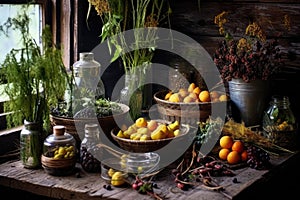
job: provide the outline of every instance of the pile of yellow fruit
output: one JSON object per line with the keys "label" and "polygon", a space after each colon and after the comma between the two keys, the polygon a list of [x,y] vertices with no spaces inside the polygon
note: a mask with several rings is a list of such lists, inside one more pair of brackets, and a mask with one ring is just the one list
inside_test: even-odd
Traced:
{"label": "pile of yellow fruit", "polygon": [[197,102],[213,102],[226,101],[229,99],[228,98],[226,94],[222,94],[217,91],[213,91],[209,92],[208,90],[201,90],[199,86],[195,86],[197,85],[195,83],[191,83],[188,88],[182,88],[177,92],[170,91],[165,95],[164,99],[170,102],[177,103],[182,102],[186,103]]}
{"label": "pile of yellow fruit", "polygon": [[142,141],[149,140],[155,140],[169,138],[175,137],[179,135],[180,135],[180,126],[179,121],[175,121],[169,124],[161,123],[156,120],[151,120],[147,121],[148,120],[142,117],[141,117],[136,120],[134,124],[131,125],[127,128],[125,127],[117,132],[117,137],[129,139],[134,140],[138,140]]}
{"label": "pile of yellow fruit", "polygon": [[54,151],[54,155],[53,158],[56,159],[61,159],[65,158],[63,159],[73,158],[75,156],[74,147],[75,146],[61,146]]}
{"label": "pile of yellow fruit", "polygon": [[116,171],[115,169],[111,168],[108,171],[108,175],[111,179],[110,181],[111,185],[116,186],[120,186],[126,183],[125,180],[124,173],[120,171]]}

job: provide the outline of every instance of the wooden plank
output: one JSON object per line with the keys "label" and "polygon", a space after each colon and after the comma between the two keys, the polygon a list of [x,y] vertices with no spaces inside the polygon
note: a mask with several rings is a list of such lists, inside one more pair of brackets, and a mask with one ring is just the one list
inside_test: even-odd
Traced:
{"label": "wooden plank", "polygon": [[[58,199],[87,199],[85,200],[102,198],[109,199],[151,199],[150,196],[140,194],[128,187],[115,187],[111,190],[105,190],[102,186],[109,183],[100,178],[100,173],[86,173],[81,169],[79,163],[77,166],[80,171],[81,177],[79,178],[74,175],[58,177],[46,174],[43,169],[30,170],[23,167],[20,161],[2,163],[0,166],[0,184],[6,186],[17,189],[31,192],[36,194]],[[171,171],[174,167],[173,165],[167,166],[164,170],[154,177],[153,181],[158,184],[158,188],[154,191],[165,198],[183,200],[187,198],[194,199],[221,199],[234,197],[246,189],[259,182],[266,180],[268,176],[279,167],[284,165],[288,160],[293,158],[295,154],[288,154],[278,157],[271,156],[271,162],[274,167],[270,170],[257,170],[246,167],[240,169],[234,170],[236,176],[232,177],[215,177],[214,179],[217,183],[225,188],[224,193],[208,190],[202,187],[193,188],[188,191],[182,191],[177,188]],[[236,178],[240,182],[236,183],[233,183],[233,178]]]}

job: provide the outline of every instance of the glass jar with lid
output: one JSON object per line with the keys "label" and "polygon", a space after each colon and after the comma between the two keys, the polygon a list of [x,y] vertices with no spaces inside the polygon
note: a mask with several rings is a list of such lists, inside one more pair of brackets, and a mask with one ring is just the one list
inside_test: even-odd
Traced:
{"label": "glass jar with lid", "polygon": [[61,125],[53,126],[53,134],[49,135],[44,141],[43,146],[43,152],[41,162],[42,160],[42,166],[47,173],[53,175],[57,176],[61,176],[68,175],[74,172],[77,158],[76,142],[73,136],[65,132],[65,127]]}
{"label": "glass jar with lid", "polygon": [[95,60],[94,57],[94,53],[90,52],[81,52],[79,55],[79,60],[74,63],[73,66],[75,81],[77,86],[81,88],[86,89],[94,93],[96,99],[103,98],[105,97],[105,88],[102,80],[100,76],[101,68],[101,67],[100,63]]}
{"label": "glass jar with lid", "polygon": [[98,124],[92,123],[88,123],[90,124],[85,124],[85,135],[81,143],[80,150],[80,163],[83,169],[87,172],[95,173],[96,172],[100,172],[101,170],[101,162],[97,158],[102,155],[100,155],[100,150],[97,146],[100,142],[99,136],[100,132],[98,126]]}
{"label": "glass jar with lid", "polygon": [[271,100],[269,106],[265,112],[263,118],[263,131],[265,136],[271,140],[275,144],[285,148],[294,148],[297,144],[297,125],[295,117],[290,107],[289,97],[285,96],[274,95]]}

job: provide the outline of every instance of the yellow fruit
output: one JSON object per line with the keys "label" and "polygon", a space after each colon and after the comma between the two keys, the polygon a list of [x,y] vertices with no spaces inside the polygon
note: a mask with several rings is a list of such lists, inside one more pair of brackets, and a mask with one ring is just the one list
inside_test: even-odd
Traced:
{"label": "yellow fruit", "polygon": [[179,128],[179,122],[180,121],[176,120],[174,122],[168,125],[168,126],[170,129],[170,130],[174,131]]}
{"label": "yellow fruit", "polygon": [[220,101],[227,101],[228,99],[227,95],[223,94],[224,95],[220,95],[219,100]]}
{"label": "yellow fruit", "polygon": [[241,157],[239,153],[236,151],[231,151],[227,156],[227,162],[230,164],[236,164],[240,162],[241,161]]}
{"label": "yellow fruit", "polygon": [[132,127],[130,126],[128,129],[123,132],[124,137],[126,138],[130,138],[130,135],[136,132],[136,130]]}
{"label": "yellow fruit", "polygon": [[230,152],[230,150],[225,148],[222,148],[219,152],[219,158],[223,160],[227,160],[227,157]]}
{"label": "yellow fruit", "polygon": [[151,134],[151,138],[152,140],[163,139],[167,137],[168,133],[168,129],[166,125],[164,124],[160,124]]}
{"label": "yellow fruit", "polygon": [[177,93],[175,93],[171,95],[169,99],[169,102],[177,103],[180,102],[181,99],[179,94]]}
{"label": "yellow fruit", "polygon": [[188,92],[192,93],[193,91],[196,87],[195,83],[191,83],[188,88]]}
{"label": "yellow fruit", "polygon": [[66,149],[63,147],[59,147],[58,154],[64,155],[66,153]]}
{"label": "yellow fruit", "polygon": [[148,135],[143,135],[140,137],[140,141],[151,140],[151,137]]}
{"label": "yellow fruit", "polygon": [[137,133],[142,134],[143,134],[147,135],[149,131],[147,127],[142,127],[138,129],[137,132]]}
{"label": "yellow fruit", "polygon": [[142,117],[138,118],[135,122],[135,124],[138,128],[143,127],[147,127],[147,120],[145,118]]}
{"label": "yellow fruit", "polygon": [[124,178],[122,172],[117,171],[117,172],[114,173],[111,178],[111,185],[116,186],[120,186],[124,184],[125,183]]}
{"label": "yellow fruit", "polygon": [[200,92],[199,96],[199,100],[202,102],[210,102],[210,93],[206,90],[204,90]]}
{"label": "yellow fruit", "polygon": [[180,135],[181,134],[180,129],[176,129],[174,132],[174,136],[176,137]]}
{"label": "yellow fruit", "polygon": [[165,95],[164,99],[167,100],[168,100],[173,93],[174,92],[170,91]]}
{"label": "yellow fruit", "polygon": [[230,136],[222,136],[220,139],[219,144],[220,142],[220,147],[223,148],[231,149],[232,146],[234,141],[233,142],[233,138]]}
{"label": "yellow fruit", "polygon": [[112,168],[111,167],[108,171],[108,176],[111,177],[112,177],[115,172],[116,171]]}
{"label": "yellow fruit", "polygon": [[130,135],[130,139],[133,140],[139,140],[142,134],[140,133],[134,133]]}
{"label": "yellow fruit", "polygon": [[122,130],[119,130],[117,134],[117,137],[124,138],[125,138],[125,135],[124,135]]}

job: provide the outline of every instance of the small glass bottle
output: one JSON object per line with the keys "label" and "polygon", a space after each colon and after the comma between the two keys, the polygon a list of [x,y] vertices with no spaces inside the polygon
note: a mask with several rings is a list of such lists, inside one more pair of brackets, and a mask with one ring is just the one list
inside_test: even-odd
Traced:
{"label": "small glass bottle", "polygon": [[23,129],[21,130],[20,137],[20,155],[21,161],[25,168],[37,168],[41,167],[41,162],[40,160],[42,152],[42,141],[43,139],[41,138],[42,134],[42,128],[40,124],[38,123],[30,122],[25,120]]}
{"label": "small glass bottle", "polygon": [[101,172],[101,163],[97,158],[101,155],[99,151],[100,150],[97,146],[100,142],[99,135],[100,133],[99,128],[97,124],[91,123],[93,124],[86,124],[85,127],[85,135],[81,143],[80,150],[80,163],[83,169],[87,172],[95,173],[96,172]]}
{"label": "small glass bottle", "polygon": [[277,145],[287,148],[294,148],[297,144],[296,145],[297,137],[297,126],[296,122],[295,117],[290,107],[290,102],[288,96],[282,96],[274,95],[272,99],[268,108],[264,114],[263,119],[263,127],[264,135]]}
{"label": "small glass bottle", "polygon": [[80,58],[79,61],[75,62],[73,65],[74,74],[75,78],[76,85],[79,87],[88,89],[89,91],[93,91],[95,94],[95,98],[97,99],[106,97],[105,96],[105,88],[100,76],[101,68],[101,67],[100,63],[94,60],[94,54],[91,52],[83,52],[79,54]]}
{"label": "small glass bottle", "polygon": [[42,165],[44,169],[48,174],[56,176],[63,176],[68,175],[74,172],[77,158],[76,140],[74,138],[71,134],[65,132],[65,126],[59,125],[54,125],[53,128],[53,134],[49,135],[44,141],[42,159]]}

